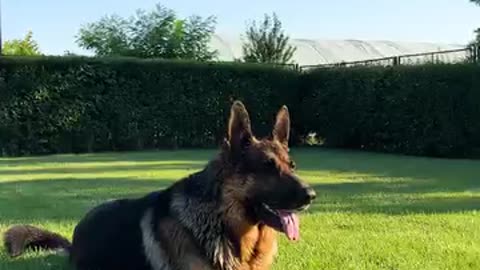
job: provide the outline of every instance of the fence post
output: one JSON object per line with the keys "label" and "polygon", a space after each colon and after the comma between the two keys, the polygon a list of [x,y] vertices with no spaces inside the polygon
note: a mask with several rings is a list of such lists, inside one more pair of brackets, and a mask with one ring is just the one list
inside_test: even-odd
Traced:
{"label": "fence post", "polygon": [[478,44],[474,43],[467,48],[469,48],[470,56],[470,62],[473,63],[480,63],[480,44]]}
{"label": "fence post", "polygon": [[478,44],[475,44],[473,49],[474,51],[474,62],[476,63],[480,63],[480,43],[476,43]]}
{"label": "fence post", "polygon": [[[448,53],[455,53],[464,52],[466,55],[465,61],[476,63],[480,64],[480,41],[476,44],[472,44],[460,49],[456,49],[441,51],[422,53],[411,54],[392,56],[381,58],[370,59],[358,61],[347,62],[343,61],[334,63],[327,64],[313,65],[299,66],[300,70],[305,71],[303,70],[318,67],[347,67],[361,65],[366,65],[385,64],[395,66],[401,65],[405,63],[413,63],[413,60],[409,60],[416,57],[424,57],[421,59],[428,60],[430,59],[432,63],[436,63],[435,64],[443,62],[442,58],[440,56]],[[420,60],[416,60],[417,64],[423,62]]]}
{"label": "fence post", "polygon": [[394,66],[402,64],[401,63],[401,57],[399,56],[397,56],[393,58],[393,64]]}

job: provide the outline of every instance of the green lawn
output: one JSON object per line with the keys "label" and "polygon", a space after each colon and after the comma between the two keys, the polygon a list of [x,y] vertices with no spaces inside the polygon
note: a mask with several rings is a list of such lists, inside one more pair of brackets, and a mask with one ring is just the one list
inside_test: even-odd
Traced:
{"label": "green lawn", "polygon": [[[280,246],[280,252],[275,269],[461,269],[480,269],[480,161],[456,160],[445,160],[338,151],[293,149],[292,154],[296,161],[301,175],[317,189],[318,198],[314,206],[301,217],[301,242],[289,244],[282,235]],[[201,168],[214,153],[213,151],[159,152],[127,153],[84,155],[62,155],[43,157],[0,159],[0,233],[13,223],[32,223],[61,233],[70,238],[75,223],[89,208],[108,199],[140,196],[150,191],[163,188],[181,177]],[[44,253],[31,253],[15,260],[8,259],[0,246],[0,270],[49,269],[68,269],[66,258]]]}

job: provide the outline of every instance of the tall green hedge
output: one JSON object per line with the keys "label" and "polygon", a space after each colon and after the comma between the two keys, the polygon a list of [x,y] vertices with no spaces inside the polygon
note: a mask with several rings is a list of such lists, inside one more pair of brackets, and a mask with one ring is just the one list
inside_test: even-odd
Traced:
{"label": "tall green hedge", "polygon": [[281,104],[287,104],[291,110],[293,129],[292,143],[312,131],[324,138],[327,146],[408,154],[450,157],[469,156],[480,148],[480,65],[438,65],[320,69],[302,74],[284,68],[232,63],[198,63],[177,61],[143,60],[123,58],[111,59],[79,58],[7,58],[0,58],[0,150],[2,155],[15,155],[116,150],[136,150],[177,147],[214,147],[225,135],[225,125],[232,100],[240,99],[245,102],[251,114],[254,131],[261,135],[269,135],[274,115]]}
{"label": "tall green hedge", "polygon": [[325,143],[329,146],[390,152],[417,155],[448,157],[469,156],[480,148],[480,66],[459,64],[460,65],[450,65],[397,66],[392,68],[369,67],[322,69],[311,72],[302,77],[301,93],[303,116],[301,126],[303,132],[316,132],[325,139]]}
{"label": "tall green hedge", "polygon": [[207,64],[153,60],[118,59],[64,58],[3,58],[0,63],[0,149],[4,155],[14,155],[115,150],[134,150],[171,147],[212,147],[224,137],[227,118],[231,101],[238,98],[245,101],[250,111],[255,131],[263,135],[271,129],[274,113],[284,103],[291,105],[291,96],[295,94],[298,75],[295,71],[255,65]]}

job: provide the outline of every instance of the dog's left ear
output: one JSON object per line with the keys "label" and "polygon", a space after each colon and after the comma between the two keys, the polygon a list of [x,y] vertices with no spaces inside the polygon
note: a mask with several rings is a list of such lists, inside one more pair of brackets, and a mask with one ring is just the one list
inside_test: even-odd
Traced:
{"label": "dog's left ear", "polygon": [[239,101],[235,101],[231,108],[230,117],[228,127],[228,138],[232,152],[237,156],[241,154],[252,142],[253,136],[251,128],[250,119],[247,111],[243,103]]}
{"label": "dog's left ear", "polygon": [[276,118],[276,122],[273,131],[273,138],[286,146],[288,146],[289,137],[290,131],[290,119],[289,112],[287,106],[282,106],[282,107],[277,114]]}

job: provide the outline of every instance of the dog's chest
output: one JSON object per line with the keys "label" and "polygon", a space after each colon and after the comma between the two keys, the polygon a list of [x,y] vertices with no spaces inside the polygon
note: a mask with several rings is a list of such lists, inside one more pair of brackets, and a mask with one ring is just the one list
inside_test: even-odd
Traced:
{"label": "dog's chest", "polygon": [[[235,214],[227,215],[222,218],[215,204],[210,204],[181,196],[178,196],[172,201],[171,208],[176,217],[183,226],[192,233],[192,235],[203,248],[205,253],[215,267],[222,270],[265,270],[269,269],[277,250],[276,231],[266,226],[253,224],[243,215],[241,210],[235,211]],[[230,228],[233,234],[227,234],[224,228]]]}
{"label": "dog's chest", "polygon": [[269,269],[277,252],[277,233],[272,229],[266,226],[252,226],[246,229],[241,237],[239,244],[240,256],[239,260],[241,265],[240,269]]}

